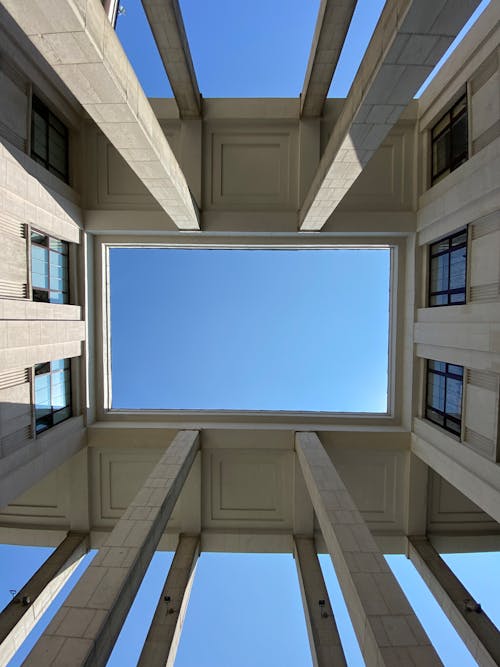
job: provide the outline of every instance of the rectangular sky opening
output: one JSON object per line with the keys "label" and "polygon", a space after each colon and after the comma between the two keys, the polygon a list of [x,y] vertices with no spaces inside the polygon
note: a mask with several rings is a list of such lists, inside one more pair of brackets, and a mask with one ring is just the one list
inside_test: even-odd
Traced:
{"label": "rectangular sky opening", "polygon": [[110,248],[110,276],[112,409],[270,410],[387,413],[390,279],[391,252],[388,248],[310,249],[220,249]]}

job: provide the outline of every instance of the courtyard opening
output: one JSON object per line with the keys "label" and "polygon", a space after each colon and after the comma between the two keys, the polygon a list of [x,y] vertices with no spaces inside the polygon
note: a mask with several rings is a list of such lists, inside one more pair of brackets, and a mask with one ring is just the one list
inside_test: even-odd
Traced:
{"label": "courtyard opening", "polygon": [[122,409],[322,411],[345,413],[386,413],[388,409],[388,370],[391,252],[389,248],[270,249],[202,249],[114,247],[110,249],[110,278],[112,409]]}

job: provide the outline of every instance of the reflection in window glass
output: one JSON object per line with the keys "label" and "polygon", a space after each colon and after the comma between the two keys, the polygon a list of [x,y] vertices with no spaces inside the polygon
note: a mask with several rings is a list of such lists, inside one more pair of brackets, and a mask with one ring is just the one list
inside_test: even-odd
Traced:
{"label": "reflection in window glass", "polygon": [[463,230],[437,242],[430,246],[429,306],[457,305],[466,303],[467,240],[467,231]]}
{"label": "reflection in window glass", "polygon": [[431,132],[432,156],[431,181],[432,185],[455,169],[468,159],[468,127],[466,94],[435,124]]}
{"label": "reflection in window glass", "polygon": [[427,387],[426,410],[426,418],[453,433],[460,436],[461,430],[462,397],[463,383],[463,367],[442,362],[436,362],[429,360],[427,368]]}
{"label": "reflection in window glass", "polygon": [[32,103],[31,146],[31,157],[65,182],[69,182],[68,171],[68,131],[66,127],[48,108],[41,100],[33,96]]}
{"label": "reflection in window glass", "polygon": [[31,272],[33,300],[37,301],[64,304],[69,302],[69,278],[68,255],[68,243],[42,234],[36,231],[31,232],[31,257],[32,267]]}
{"label": "reflection in window glass", "polygon": [[40,433],[63,421],[71,416],[71,385],[70,362],[69,358],[36,365],[34,370],[35,412],[36,432]]}

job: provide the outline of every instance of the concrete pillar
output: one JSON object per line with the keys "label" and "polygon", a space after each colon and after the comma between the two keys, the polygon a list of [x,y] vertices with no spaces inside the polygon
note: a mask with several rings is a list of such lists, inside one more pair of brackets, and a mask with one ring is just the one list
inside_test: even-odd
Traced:
{"label": "concrete pillar", "polygon": [[183,624],[192,586],[197,559],[199,555],[200,536],[189,536],[181,535],[178,544],[175,555],[170,568],[138,663],[138,667],[173,667],[180,639]]}
{"label": "concrete pillar", "polygon": [[414,565],[473,656],[480,667],[494,667],[500,664],[500,633],[484,611],[479,607],[472,596],[440,556],[426,537],[408,537],[408,555]]}
{"label": "concrete pillar", "polygon": [[314,667],[342,667],[347,665],[341,643],[336,624],[313,539],[305,537],[295,536],[295,560],[297,568],[313,663]]}
{"label": "concrete pillar", "polygon": [[35,573],[0,614],[0,665],[6,665],[16,652],[54,599],[59,593],[88,550],[89,541],[86,533],[70,532],[45,562]]}
{"label": "concrete pillar", "polygon": [[315,433],[297,433],[296,438],[296,450],[307,487],[347,605],[363,656],[367,666],[393,666],[404,667],[418,665],[429,667],[442,664],[385,560],[328,455]]}
{"label": "concrete pillar", "polygon": [[145,482],[143,486],[115,526],[97,555],[27,658],[24,664],[34,667],[43,667],[50,665],[61,667],[104,667],[118,635],[177,500],[199,447],[199,431],[179,431]]}

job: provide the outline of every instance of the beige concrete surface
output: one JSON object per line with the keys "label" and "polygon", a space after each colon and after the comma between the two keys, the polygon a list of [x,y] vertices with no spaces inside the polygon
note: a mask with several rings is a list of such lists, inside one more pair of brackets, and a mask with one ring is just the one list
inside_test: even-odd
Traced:
{"label": "beige concrete surface", "polygon": [[8,663],[41,618],[54,599],[59,593],[78,565],[88,549],[88,535],[83,533],[70,532],[45,562],[22,588],[16,592],[15,596],[0,614],[0,664],[4,666]]}
{"label": "beige concrete surface", "polygon": [[311,651],[312,660],[314,667],[328,667],[332,665],[342,667],[347,665],[326,585],[324,580],[313,539],[294,535],[294,553]]}
{"label": "beige concrete surface", "polygon": [[407,665],[424,664],[429,666],[442,664],[378,547],[333,464],[315,433],[296,433],[296,451],[312,501],[321,531],[326,542],[366,665]]}
{"label": "beige concrete surface", "polygon": [[25,661],[26,666],[52,665],[56,666],[83,665],[95,667],[105,665],[144,575],[176,502],[199,446],[197,431],[180,431],[170,444],[129,507],[124,513],[90,565]]}
{"label": "beige concrete surface", "polygon": [[480,667],[494,667],[500,663],[500,633],[485,611],[480,606],[470,593],[443,560],[426,537],[408,537],[408,556],[425,582],[459,635]]}
{"label": "beige concrete surface", "polygon": [[174,665],[195,572],[197,559],[199,555],[200,541],[199,536],[191,536],[180,534],[174,557],[164,584],[138,663],[138,667],[173,667]]}

